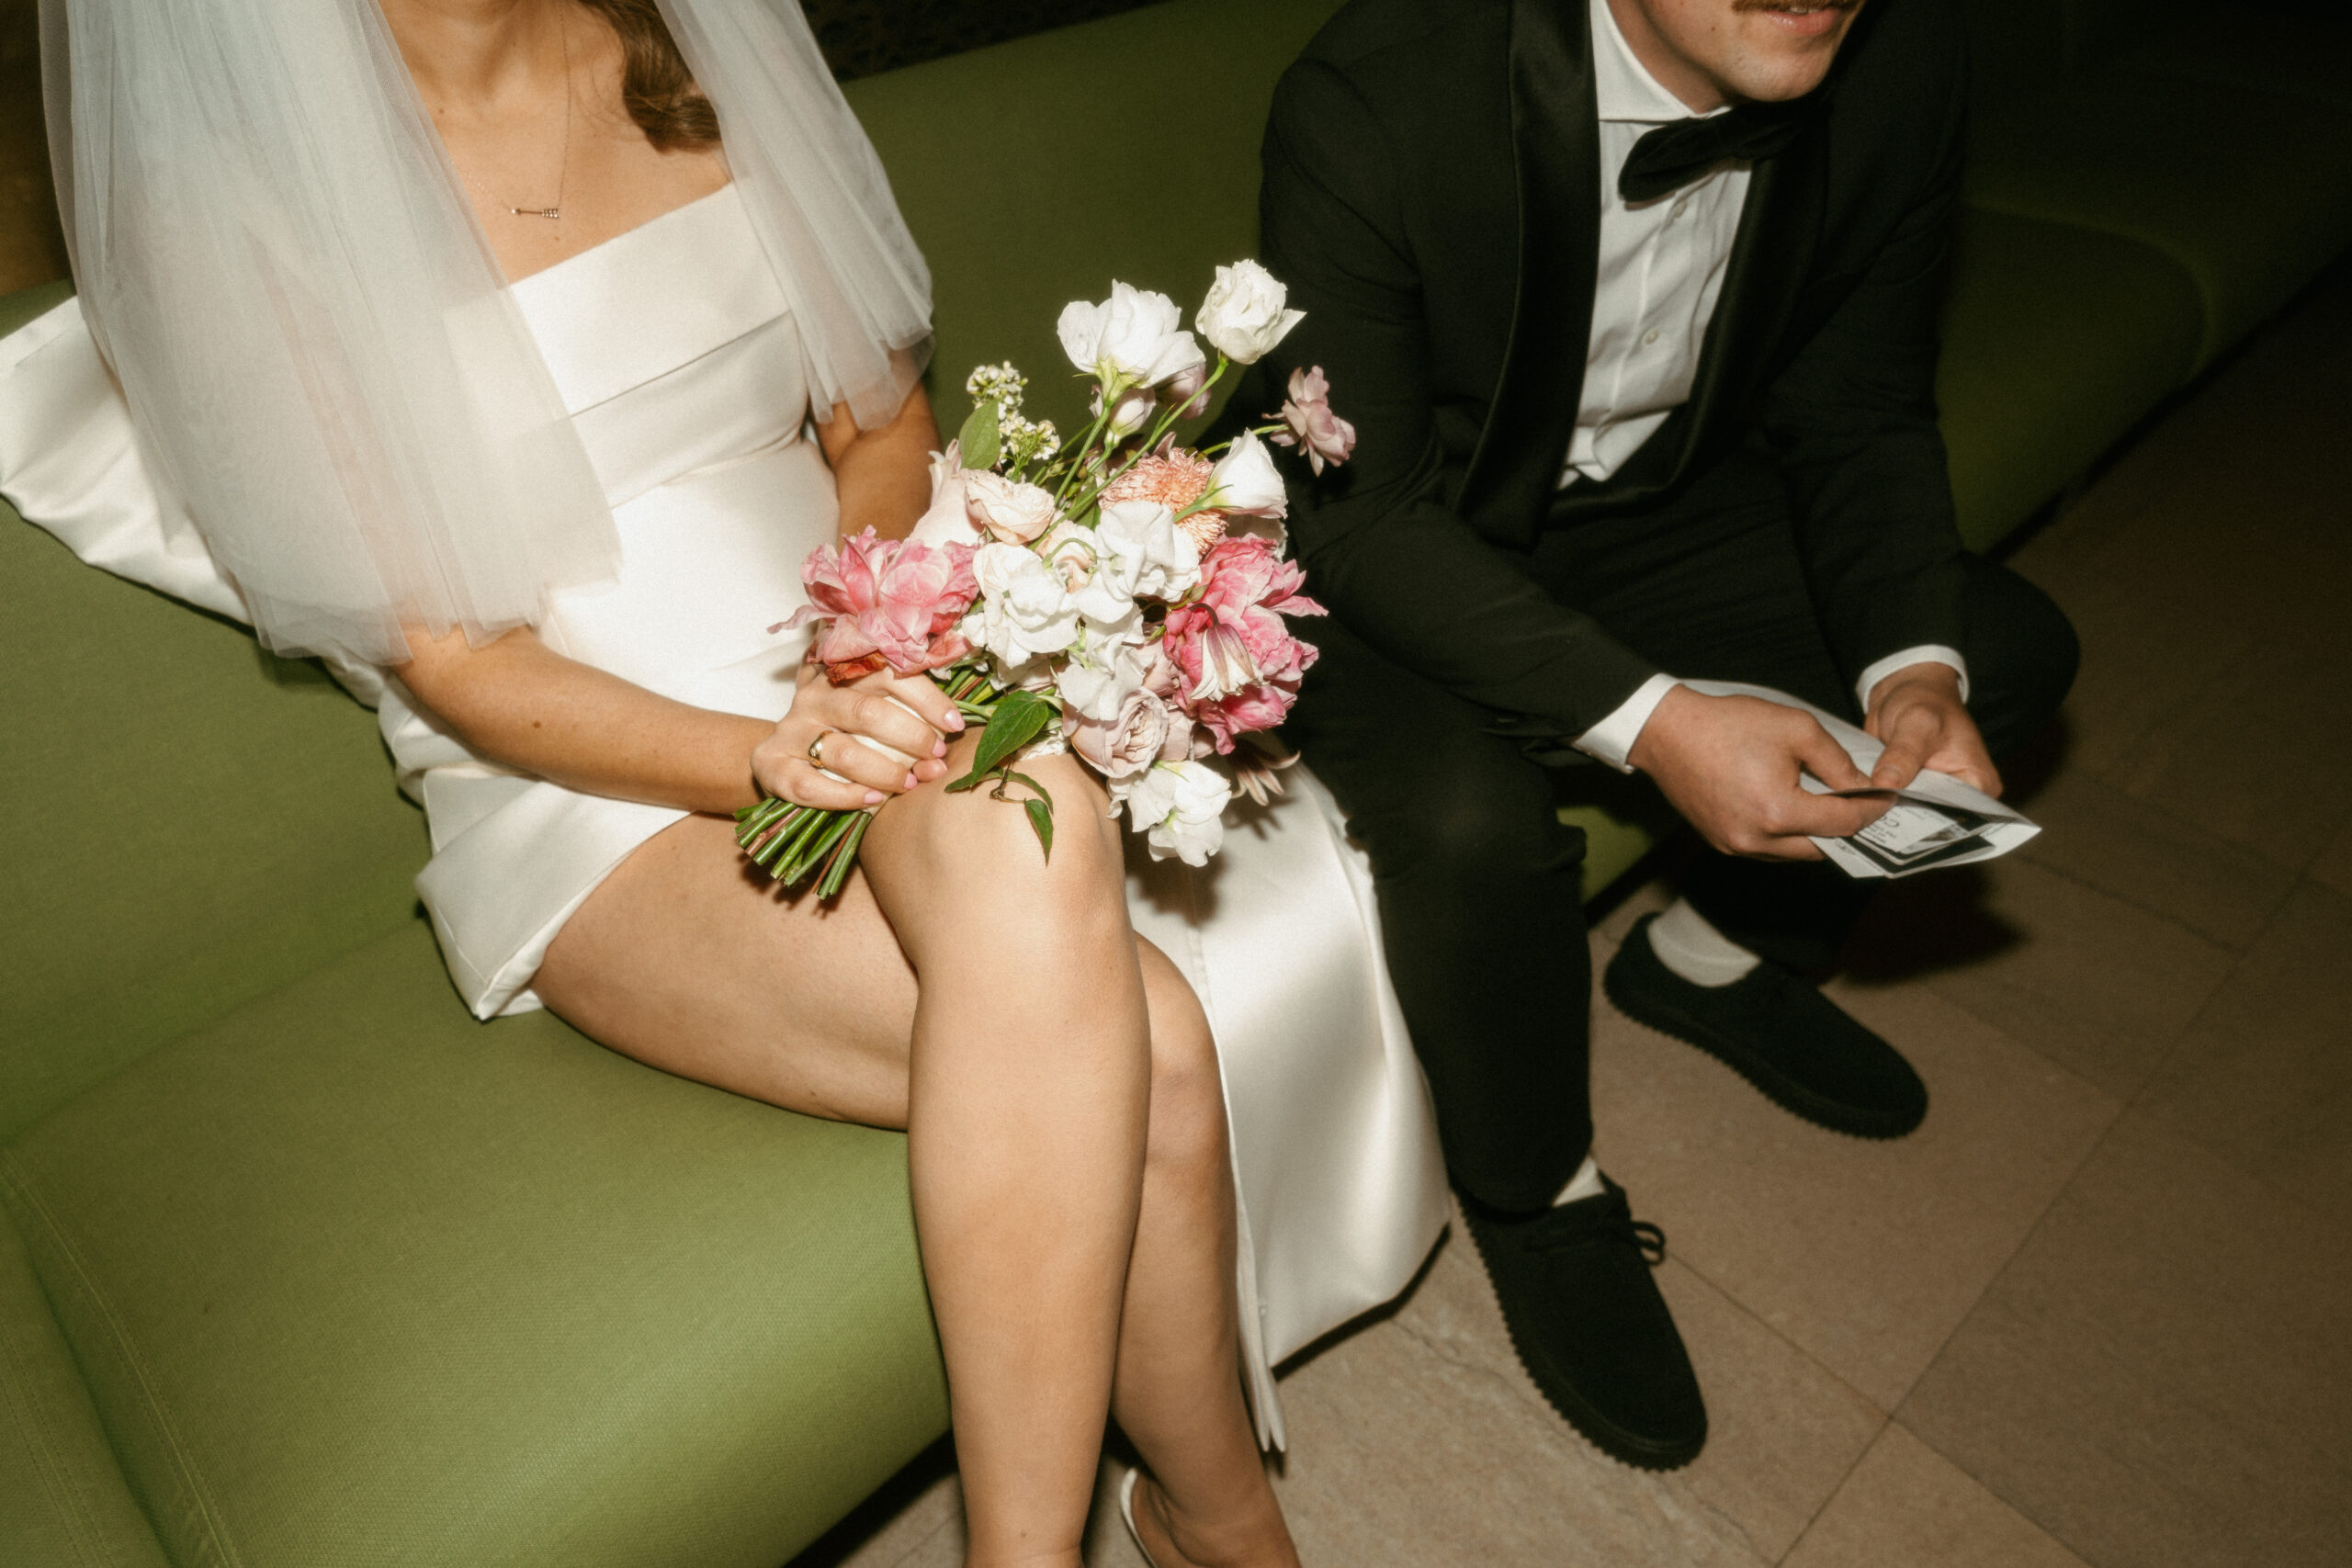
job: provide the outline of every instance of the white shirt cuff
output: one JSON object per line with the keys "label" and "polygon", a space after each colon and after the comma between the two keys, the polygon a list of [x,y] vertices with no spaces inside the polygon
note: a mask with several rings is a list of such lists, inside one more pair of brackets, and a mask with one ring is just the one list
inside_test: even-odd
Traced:
{"label": "white shirt cuff", "polygon": [[1892,654],[1874,662],[1863,671],[1857,683],[1858,698],[1865,714],[1869,710],[1871,695],[1878,684],[1890,675],[1904,668],[1919,663],[1939,663],[1951,668],[1958,675],[1961,699],[1965,703],[1970,692],[1969,675],[1963,656],[1956,649],[1941,645],[1921,645]]}
{"label": "white shirt cuff", "polygon": [[1669,675],[1657,674],[1646,680],[1626,702],[1572,742],[1574,748],[1627,774],[1634,771],[1629,761],[1629,753],[1657,706],[1680,682]]}

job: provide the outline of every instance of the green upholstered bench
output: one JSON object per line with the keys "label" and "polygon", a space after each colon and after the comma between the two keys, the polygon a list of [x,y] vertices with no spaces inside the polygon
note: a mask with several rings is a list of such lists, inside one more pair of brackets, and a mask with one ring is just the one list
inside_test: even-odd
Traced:
{"label": "green upholstered bench", "polygon": [[[544,1014],[479,1026],[448,988],[408,885],[427,850],[418,816],[398,797],[370,719],[309,665],[268,657],[241,630],[83,567],[37,529],[0,520],[0,1564],[727,1564],[775,1568],[944,1429],[944,1396],[913,1247],[899,1139],[778,1112],[657,1074],[599,1050]],[[2280,15],[2214,41],[2175,23],[2118,29],[2118,0],[1968,0],[1989,51],[1979,161],[1958,249],[1940,392],[1965,532],[1980,548],[2000,540],[2348,240],[2333,153],[2273,176],[2310,199],[2290,213],[2252,212],[2221,156],[2167,160],[2158,129],[2184,103],[2212,126],[2295,132],[2283,145],[2326,149],[2341,85],[2310,61],[2340,22]],[[940,403],[953,417],[971,363],[1013,357],[1052,395],[1054,311],[1114,276],[1195,298],[1214,264],[1251,250],[1258,132],[1272,81],[1332,0],[1171,0],[1123,17],[862,82],[852,87],[938,276]],[[1642,856],[1660,816],[1640,784],[1589,768],[1576,778],[1596,893]],[[1103,116],[1100,88],[1141,62],[1172,84],[1168,116]],[[0,332],[62,298],[62,286],[0,299]],[[2104,135],[2101,108],[2154,129],[2144,141]]]}

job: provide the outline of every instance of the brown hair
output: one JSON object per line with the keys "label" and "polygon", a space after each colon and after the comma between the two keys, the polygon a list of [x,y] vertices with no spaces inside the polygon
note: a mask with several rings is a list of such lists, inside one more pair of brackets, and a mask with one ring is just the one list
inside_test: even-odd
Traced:
{"label": "brown hair", "polygon": [[718,121],[710,103],[695,84],[653,0],[578,0],[583,6],[603,17],[617,34],[624,51],[623,100],[630,115],[655,148],[664,152],[700,150],[717,145],[720,139]]}

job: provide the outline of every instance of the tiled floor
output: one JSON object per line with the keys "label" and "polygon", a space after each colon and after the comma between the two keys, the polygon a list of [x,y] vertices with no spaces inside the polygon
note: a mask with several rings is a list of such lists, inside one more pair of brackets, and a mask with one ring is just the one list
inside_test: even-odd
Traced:
{"label": "tiled floor", "polygon": [[[2008,862],[1905,884],[1876,908],[1836,994],[1914,1056],[1935,1095],[1928,1126],[1891,1146],[1838,1138],[1789,1119],[1707,1059],[1600,1009],[1594,1062],[1603,1161],[1673,1239],[1662,1280],[1709,1393],[1714,1436],[1690,1470],[1657,1478],[1604,1461],[1553,1417],[1514,1362],[1491,1294],[1467,1247],[1450,1238],[1402,1310],[1326,1348],[1283,1382],[1293,1446],[1277,1481],[1309,1567],[1787,1564],[1791,1568],[2299,1568],[2352,1562],[2352,277],[2345,271],[2170,414],[2015,559],[2074,615],[2086,644],[2084,674],[2028,807],[2049,830]],[[803,1561],[799,1568],[950,1568],[961,1540],[951,1461],[939,1450]],[[1093,1562],[1139,1568],[1109,1508],[1097,1508]],[[1644,888],[1595,932],[1600,956],[1661,891]]]}

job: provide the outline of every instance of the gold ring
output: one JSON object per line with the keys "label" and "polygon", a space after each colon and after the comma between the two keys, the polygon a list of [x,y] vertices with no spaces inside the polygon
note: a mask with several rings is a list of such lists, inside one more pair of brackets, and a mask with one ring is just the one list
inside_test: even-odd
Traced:
{"label": "gold ring", "polygon": [[820,731],[812,739],[807,749],[807,754],[811,763],[820,768],[824,766],[822,753],[823,747],[827,739],[837,731],[828,728]]}

